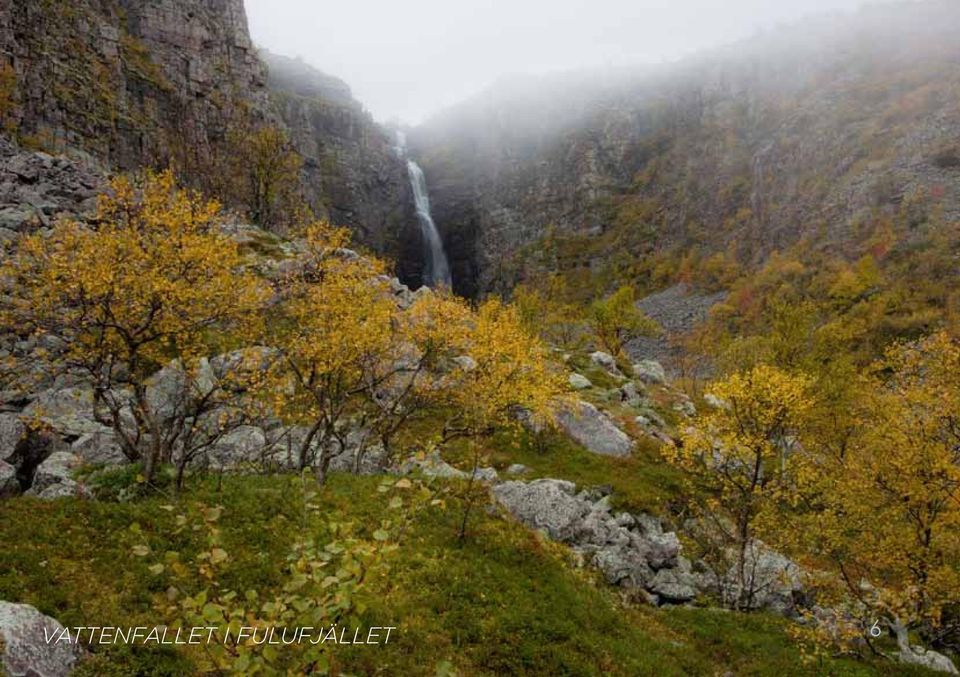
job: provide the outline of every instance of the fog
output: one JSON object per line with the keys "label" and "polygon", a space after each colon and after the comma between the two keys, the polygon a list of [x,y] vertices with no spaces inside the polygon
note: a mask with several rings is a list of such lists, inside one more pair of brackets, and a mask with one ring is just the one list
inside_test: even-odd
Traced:
{"label": "fog", "polygon": [[470,96],[507,74],[533,74],[589,67],[660,63],[743,38],[819,13],[852,10],[865,3],[861,0],[594,0],[272,0],[245,0],[252,34],[257,44],[280,54],[298,56],[323,71],[346,80],[356,96],[380,121],[395,120],[416,124],[430,114]]}

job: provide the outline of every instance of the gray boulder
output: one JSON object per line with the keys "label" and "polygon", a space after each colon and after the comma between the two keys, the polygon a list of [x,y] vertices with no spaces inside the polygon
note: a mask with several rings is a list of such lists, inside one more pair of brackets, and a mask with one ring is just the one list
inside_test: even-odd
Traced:
{"label": "gray boulder", "polygon": [[654,360],[643,360],[631,366],[635,376],[645,383],[658,384],[662,384],[666,382],[666,374],[662,365],[658,362]]}
{"label": "gray boulder", "polygon": [[123,452],[115,433],[110,429],[105,427],[100,431],[85,433],[71,444],[71,451],[78,456],[84,464],[111,466],[124,465],[130,461]]}
{"label": "gray boulder", "polygon": [[897,655],[898,660],[903,663],[921,666],[930,670],[950,674],[959,674],[956,666],[952,660],[945,655],[935,651],[921,647],[915,646],[902,647]]}
{"label": "gray boulder", "polygon": [[697,593],[696,579],[690,571],[690,564],[685,558],[681,558],[682,564],[673,568],[663,568],[658,571],[649,585],[649,591],[657,595],[661,602],[679,604],[691,601],[696,597]]}
{"label": "gray boulder", "polygon": [[23,418],[37,418],[46,423],[54,430],[63,435],[79,435],[100,430],[102,426],[93,419],[93,392],[90,388],[77,386],[47,390],[43,392],[22,411]]}
{"label": "gray boulder", "polygon": [[572,407],[564,407],[558,412],[557,421],[562,430],[569,436],[592,452],[601,455],[624,457],[630,455],[634,447],[634,442],[607,417],[591,404],[581,400]]}
{"label": "gray boulder", "polygon": [[0,665],[9,677],[66,677],[73,669],[81,653],[80,647],[73,643],[54,641],[64,630],[63,626],[53,618],[42,614],[31,605],[0,602]]}
{"label": "gray boulder", "polygon": [[637,386],[634,382],[631,381],[626,383],[618,389],[619,400],[629,406],[638,407],[644,402],[643,398]]}
{"label": "gray boulder", "polygon": [[527,483],[515,481],[507,481],[493,488],[493,495],[515,517],[528,526],[544,531],[551,539],[566,542],[573,541],[580,530],[583,520],[590,511],[590,504],[576,497],[576,486],[568,481],[553,479],[541,479]]}
{"label": "gray boulder", "polygon": [[584,376],[578,373],[571,373],[568,378],[568,382],[571,388],[575,390],[584,390],[592,387],[592,382]]}
{"label": "gray boulder", "polygon": [[49,455],[36,469],[30,488],[30,495],[38,495],[49,487],[59,484],[65,484],[72,489],[76,487],[72,475],[75,469],[81,465],[81,459],[75,454],[64,451],[57,451]]}
{"label": "gray boulder", "polygon": [[27,428],[18,415],[10,413],[0,413],[0,461],[11,461],[17,454],[19,446],[26,440],[27,434]]}
{"label": "gray boulder", "polygon": [[602,351],[598,351],[591,353],[590,358],[593,363],[601,367],[610,374],[618,378],[624,378],[624,376],[617,366],[616,359],[611,355]]}
{"label": "gray boulder", "polygon": [[12,465],[4,461],[0,460],[0,498],[6,498],[20,494],[21,488],[17,476],[16,468]]}
{"label": "gray boulder", "polygon": [[506,469],[505,474],[513,476],[523,475],[529,472],[529,468],[522,464],[512,464]]}
{"label": "gray boulder", "polygon": [[264,431],[259,427],[247,425],[241,425],[226,433],[214,444],[209,453],[210,459],[215,467],[222,468],[229,468],[248,463],[256,463],[261,461],[267,448],[267,440]]}
{"label": "gray boulder", "polygon": [[609,583],[640,593],[654,603],[674,604],[688,601],[696,595],[696,580],[691,573],[689,562],[679,555],[680,543],[674,533],[665,533],[658,519],[647,515],[613,514],[610,507],[610,497],[607,491],[584,491],[577,493],[575,485],[562,480],[543,479],[530,482],[509,481],[492,488],[494,499],[523,524],[543,532],[551,539],[567,544],[586,561],[598,568]]}

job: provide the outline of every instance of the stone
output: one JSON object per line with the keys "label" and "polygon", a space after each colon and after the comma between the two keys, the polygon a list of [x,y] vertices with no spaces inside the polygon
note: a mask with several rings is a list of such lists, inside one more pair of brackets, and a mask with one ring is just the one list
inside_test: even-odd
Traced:
{"label": "stone", "polygon": [[941,672],[949,674],[959,674],[956,666],[952,660],[945,655],[935,651],[921,647],[915,646],[910,646],[906,648],[902,647],[897,655],[898,660],[903,663],[921,666],[936,672]]}
{"label": "stone", "polygon": [[[382,445],[377,441],[371,439],[369,430],[359,428],[350,431],[346,437],[346,448],[330,460],[328,470],[335,472],[357,473],[361,475],[371,475],[381,473],[384,465],[386,453]],[[358,465],[357,454],[361,454]]]}
{"label": "stone", "polygon": [[663,603],[683,603],[693,598],[697,591],[689,562],[679,555],[680,543],[675,533],[665,533],[658,518],[642,514],[612,513],[610,506],[611,493],[605,487],[577,492],[573,483],[554,479],[542,479],[529,482],[508,481],[494,487],[492,491],[495,500],[524,525],[544,532],[551,539],[567,544],[580,556],[600,570],[610,584],[656,596]]}
{"label": "stone", "polygon": [[690,417],[695,417],[697,412],[694,403],[688,399],[681,399],[680,401],[674,404],[674,410],[689,418]]}
{"label": "stone", "polygon": [[5,461],[9,462],[13,460],[17,454],[19,448],[27,438],[27,427],[18,415],[11,413],[0,413],[0,461]]}
{"label": "stone", "polygon": [[6,498],[17,495],[21,493],[21,487],[17,477],[17,472],[16,467],[4,461],[0,460],[0,498]]}
{"label": "stone", "polygon": [[499,481],[499,476],[497,472],[494,468],[486,467],[479,467],[474,471],[473,476],[477,481],[492,483]]}
{"label": "stone", "polygon": [[512,464],[506,469],[505,473],[508,475],[514,476],[527,474],[530,470],[528,467],[522,464]]}
{"label": "stone", "polygon": [[111,466],[124,465],[130,461],[123,452],[114,432],[110,429],[105,427],[102,431],[85,433],[71,444],[71,451],[79,457],[84,464]]}
{"label": "stone", "polygon": [[65,482],[74,483],[72,476],[73,471],[81,465],[81,459],[75,454],[64,451],[55,451],[36,468],[30,487],[30,494],[35,495],[40,493],[45,489],[53,485]]}
{"label": "stone", "polygon": [[468,355],[462,355],[460,356],[454,357],[452,361],[464,372],[470,372],[476,369],[478,365],[476,361]]}
{"label": "stone", "polygon": [[703,398],[705,403],[712,408],[717,409],[725,409],[729,408],[729,403],[722,399],[711,393],[706,393]]}
{"label": "stone", "polygon": [[33,606],[0,601],[0,665],[9,677],[65,677],[70,674],[82,652],[77,644],[65,642],[47,642],[46,638],[58,636],[64,631],[63,626],[53,618],[42,614]]}
{"label": "stone", "polygon": [[216,468],[232,468],[247,463],[257,463],[261,461],[267,448],[266,436],[263,430],[257,426],[241,425],[224,434],[212,447],[209,452],[210,458]]}
{"label": "stone", "polygon": [[48,486],[35,494],[32,489],[29,494],[45,500],[53,500],[61,498],[88,498],[89,492],[85,486],[71,479],[65,479],[60,482]]}
{"label": "stone", "polygon": [[631,366],[635,376],[645,383],[656,384],[664,384],[666,381],[666,374],[664,368],[658,361],[652,360],[643,360]]}
{"label": "stone", "polygon": [[590,388],[594,385],[592,383],[589,379],[582,375],[577,373],[571,373],[568,378],[568,382],[571,388],[575,390],[582,390]]}
{"label": "stone", "polygon": [[23,417],[27,419],[35,417],[46,423],[54,430],[63,435],[80,435],[101,430],[102,426],[93,419],[93,392],[89,387],[69,386],[62,388],[55,388],[43,392],[22,411]]}
{"label": "stone", "polygon": [[[433,477],[451,479],[470,479],[470,473],[458,469],[450,465],[443,460],[438,452],[434,452],[421,459],[413,457],[404,462],[397,471],[401,474],[409,474],[417,471],[427,477]],[[474,477],[477,481],[492,483],[499,479],[498,474],[494,468],[477,468]]]}
{"label": "stone", "polygon": [[541,479],[528,483],[513,481],[505,482],[493,487],[493,496],[515,517],[528,526],[546,532],[553,540],[564,541],[572,540],[589,510],[589,506],[575,496],[576,487],[573,483],[562,480],[550,479]]}
{"label": "stone", "polygon": [[619,401],[629,406],[638,407],[643,403],[643,399],[639,390],[634,382],[631,381],[626,383],[618,389]]}
{"label": "stone", "polygon": [[610,374],[619,378],[623,378],[623,374],[619,369],[617,365],[616,360],[612,355],[602,351],[597,351],[590,354],[590,358],[593,363],[603,368]]}
{"label": "stone", "polygon": [[564,407],[557,413],[557,422],[566,434],[592,452],[597,454],[618,457],[625,457],[630,455],[634,447],[634,442],[607,417],[591,404],[581,400],[571,407]]}
{"label": "stone", "polygon": [[680,567],[675,568],[663,568],[658,571],[649,585],[649,590],[658,596],[661,602],[677,604],[688,602],[694,599],[697,595],[696,579],[689,571],[685,571]]}

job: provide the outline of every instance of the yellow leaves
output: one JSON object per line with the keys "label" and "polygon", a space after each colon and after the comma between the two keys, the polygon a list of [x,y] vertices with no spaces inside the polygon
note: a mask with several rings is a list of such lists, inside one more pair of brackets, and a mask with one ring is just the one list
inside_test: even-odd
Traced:
{"label": "yellow leaves", "polygon": [[633,288],[624,285],[608,298],[594,302],[590,308],[588,318],[590,325],[603,349],[616,357],[620,356],[626,341],[635,336],[659,334],[660,326],[636,307]]}
{"label": "yellow leaves", "polygon": [[111,194],[100,197],[99,226],[94,231],[71,221],[58,225],[51,237],[27,237],[12,265],[18,282],[20,320],[70,339],[70,357],[81,361],[113,354],[126,360],[166,361],[174,345],[184,355],[196,350],[206,328],[245,329],[247,321],[255,325],[258,311],[270,292],[252,273],[243,272],[240,251],[234,242],[214,229],[220,206],[187,191],[177,190],[171,172],[147,176],[139,187],[124,177],[113,182]]}
{"label": "yellow leaves", "polygon": [[477,311],[469,337],[467,354],[477,364],[474,368],[460,372],[457,386],[452,394],[466,416],[478,426],[501,424],[507,420],[511,406],[520,406],[529,410],[535,418],[542,420],[552,418],[553,402],[564,390],[560,376],[551,367],[545,345],[525,327],[516,307],[504,305],[496,299],[485,302]]}

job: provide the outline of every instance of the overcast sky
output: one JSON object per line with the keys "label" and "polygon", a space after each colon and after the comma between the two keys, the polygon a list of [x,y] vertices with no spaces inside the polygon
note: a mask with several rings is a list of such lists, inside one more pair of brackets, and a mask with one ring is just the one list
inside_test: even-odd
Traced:
{"label": "overcast sky", "polygon": [[562,70],[609,64],[655,63],[678,58],[693,51],[730,42],[808,15],[833,10],[850,10],[864,4],[862,0],[245,0],[253,36],[257,44],[280,54],[298,56],[322,70],[346,80],[357,98],[381,121],[395,119],[414,124],[435,111],[466,98],[505,75]]}

